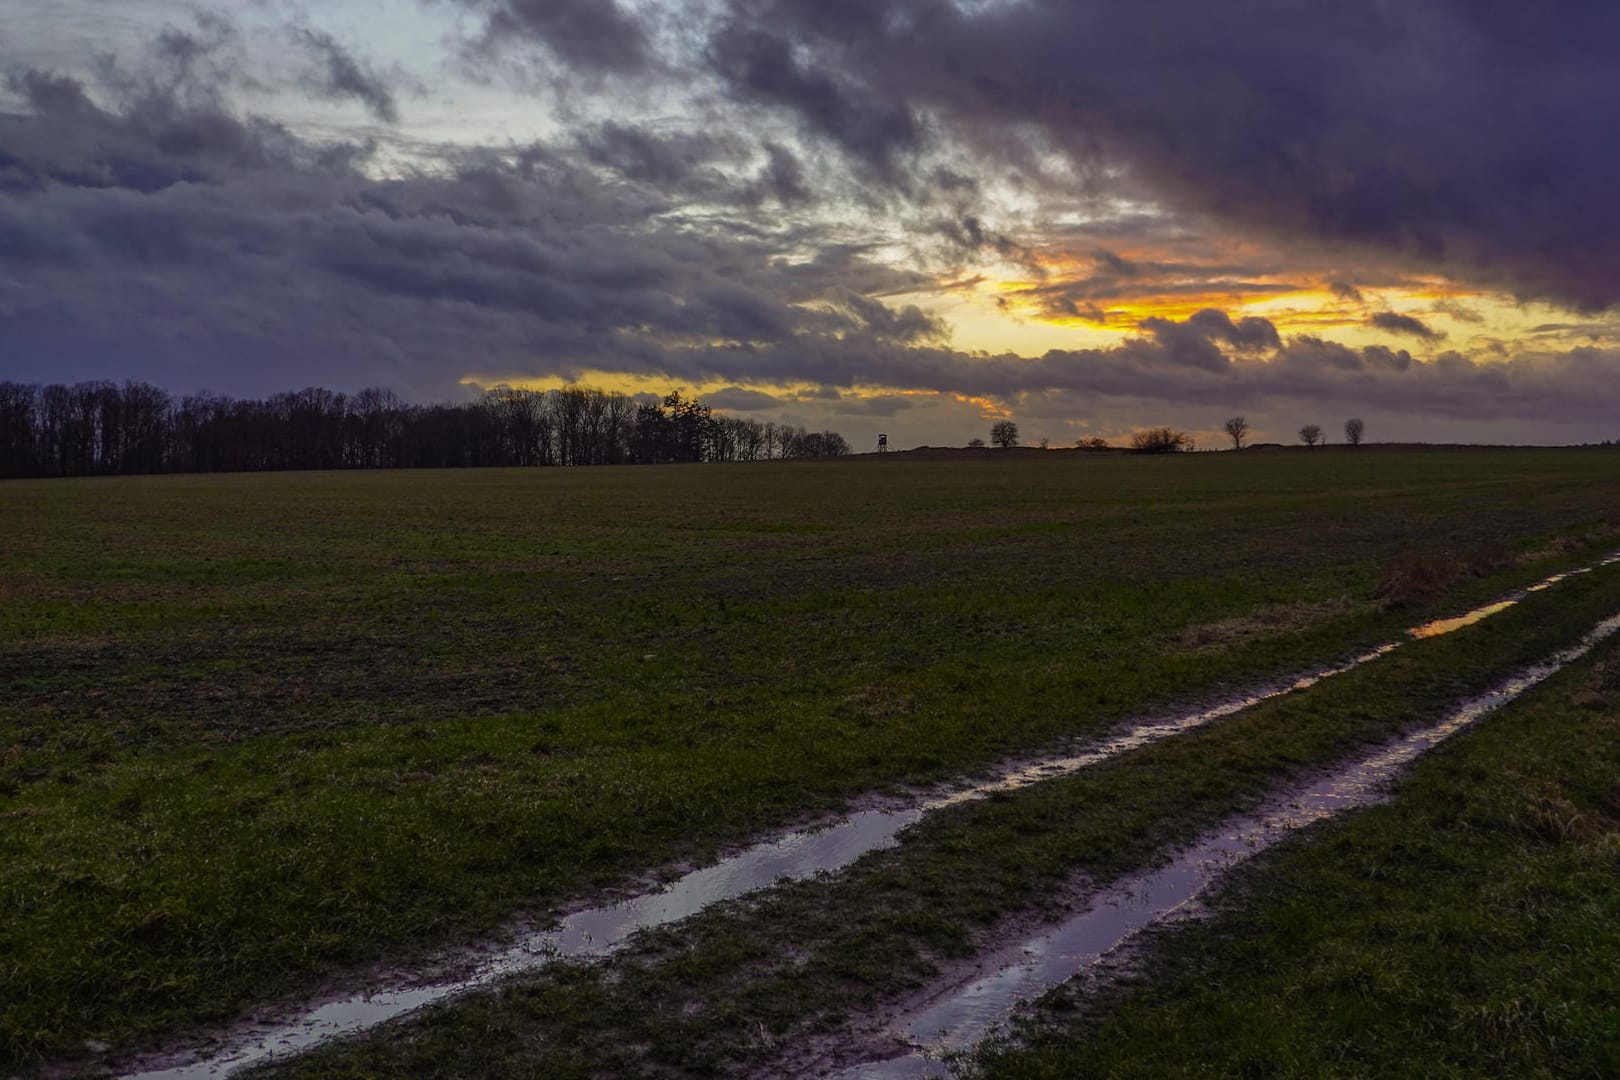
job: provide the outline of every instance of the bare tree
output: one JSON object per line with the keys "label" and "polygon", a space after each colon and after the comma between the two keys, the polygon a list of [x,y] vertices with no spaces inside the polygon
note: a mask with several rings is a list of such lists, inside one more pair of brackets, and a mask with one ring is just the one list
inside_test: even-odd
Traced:
{"label": "bare tree", "polygon": [[1132,437],[1131,447],[1134,452],[1155,454],[1183,452],[1191,448],[1191,440],[1187,434],[1168,427],[1163,427],[1136,432]]}
{"label": "bare tree", "polygon": [[1100,437],[1092,437],[1088,438],[1082,437],[1076,441],[1076,446],[1081,449],[1091,451],[1099,451],[1111,449],[1110,445],[1107,440]]}
{"label": "bare tree", "polygon": [[1249,431],[1249,426],[1245,417],[1240,415],[1232,417],[1225,421],[1224,428],[1226,434],[1232,438],[1235,450],[1241,450]]}
{"label": "bare tree", "polygon": [[1320,426],[1315,424],[1308,424],[1300,429],[1299,434],[1300,439],[1308,447],[1315,447],[1322,439],[1322,430]]}
{"label": "bare tree", "polygon": [[674,392],[658,404],[640,405],[626,395],[581,387],[544,391],[500,385],[464,404],[410,405],[387,389],[368,388],[350,396],[314,387],[250,401],[197,393],[177,400],[150,384],[97,382],[39,387],[0,380],[0,477],[310,469],[579,465],[754,460],[762,456],[835,457],[850,453],[841,434],[762,424],[752,419],[715,418],[708,406]]}
{"label": "bare tree", "polygon": [[1351,418],[1345,422],[1344,429],[1346,443],[1351,446],[1359,446],[1363,441],[1365,433],[1365,424],[1361,418]]}
{"label": "bare tree", "polygon": [[997,422],[992,426],[990,438],[992,445],[1004,449],[1016,447],[1019,443],[1019,436],[1018,425],[1012,420],[1002,420]]}
{"label": "bare tree", "polygon": [[968,442],[967,447],[971,449],[980,449],[985,448],[986,445],[983,439],[975,437]]}

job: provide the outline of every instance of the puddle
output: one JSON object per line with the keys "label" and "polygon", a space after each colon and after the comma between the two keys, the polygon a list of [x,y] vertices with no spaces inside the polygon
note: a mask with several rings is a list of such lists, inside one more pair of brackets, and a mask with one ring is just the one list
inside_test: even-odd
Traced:
{"label": "puddle", "polygon": [[[1507,599],[1475,610],[1464,615],[1452,618],[1430,622],[1414,628],[1409,632],[1411,637],[1418,639],[1425,639],[1445,635],[1478,623],[1489,617],[1516,606],[1520,601],[1516,599]],[[1550,587],[1554,583],[1548,582],[1532,587],[1532,591],[1540,591]]]}
{"label": "puddle", "polygon": [[910,1055],[848,1069],[839,1077],[891,1080],[952,1075],[938,1057],[974,1047],[1025,1003],[1081,973],[1144,928],[1177,914],[1233,867],[1304,826],[1349,809],[1379,802],[1389,781],[1401,770],[1439,743],[1552,676],[1620,630],[1619,615],[1598,625],[1582,642],[1525,671],[1486,694],[1465,702],[1440,723],[1384,746],[1370,756],[1277,800],[1265,812],[1230,821],[1183,852],[1168,865],[1128,879],[1094,898],[1086,910],[1053,929],[989,959],[988,973],[935,999],[897,1024],[896,1035],[918,1049]]}
{"label": "puddle", "polygon": [[259,1025],[249,1022],[237,1030],[217,1056],[181,1062],[129,1075],[130,1080],[194,1080],[216,1077],[298,1053],[335,1038],[360,1033],[418,1009],[488,987],[505,978],[538,969],[555,960],[606,956],[640,930],[670,924],[723,900],[744,896],[781,880],[799,879],[846,866],[868,852],[892,844],[897,833],[924,816],[923,806],[901,811],[860,812],[827,829],[795,833],[751,848],[716,865],[689,873],[663,890],[608,907],[585,910],[565,918],[556,930],[524,936],[507,949],[481,958],[472,974],[456,980],[388,989],[327,1002],[290,1021]]}
{"label": "puddle", "polygon": [[567,917],[556,930],[522,935],[509,949],[478,958],[474,972],[457,980],[389,988],[324,1003],[289,1021],[243,1024],[227,1039],[221,1052],[127,1075],[127,1080],[200,1080],[226,1076],[241,1069],[298,1053],[335,1038],[361,1033],[403,1015],[490,986],[510,976],[534,971],[556,960],[604,957],[640,930],[669,925],[719,902],[743,897],[777,883],[837,872],[869,853],[893,846],[902,831],[939,810],[1071,775],[1107,759],[1236,714],[1262,702],[1302,690],[1384,656],[1398,647],[1390,643],[1335,667],[1285,681],[1190,714],[1143,722],[1079,753],[1025,765],[979,784],[944,793],[906,807],[858,811],[824,828],[797,832],[747,849],[715,865],[689,873],[666,888],[612,906],[586,910]]}
{"label": "puddle", "polygon": [[[327,1041],[364,1032],[413,1011],[483,989],[511,976],[532,972],[556,960],[605,957],[639,930],[669,925],[718,902],[739,898],[775,884],[839,871],[866,854],[893,846],[899,833],[938,810],[1073,774],[1107,759],[1229,717],[1261,703],[1311,687],[1387,655],[1401,646],[1388,643],[1339,665],[1281,681],[1191,713],[1143,721],[1077,753],[1017,766],[985,782],[927,798],[904,807],[863,810],[825,827],[797,832],[755,845],[715,865],[688,874],[665,888],[617,904],[571,914],[553,931],[523,934],[509,947],[493,953],[469,953],[461,959],[472,972],[458,979],[429,982],[419,978],[314,1005],[290,1018],[282,1007],[261,1020],[248,1019],[218,1038],[209,1049],[147,1058],[143,1070],[126,1074],[126,1080],[205,1080],[302,1052]],[[1450,627],[1412,636],[1433,637],[1480,621],[1565,578],[1566,573],[1445,623]],[[1618,553],[1599,566],[1620,562]]]}
{"label": "puddle", "polygon": [[1591,573],[1596,570],[1620,563],[1620,553],[1615,553],[1588,567],[1582,567],[1550,576],[1542,581],[1506,596],[1500,600],[1456,617],[1432,621],[1409,630],[1409,636],[1416,639],[1423,639],[1442,636],[1476,624],[1494,615],[1511,608],[1532,594],[1543,592],[1575,576]]}

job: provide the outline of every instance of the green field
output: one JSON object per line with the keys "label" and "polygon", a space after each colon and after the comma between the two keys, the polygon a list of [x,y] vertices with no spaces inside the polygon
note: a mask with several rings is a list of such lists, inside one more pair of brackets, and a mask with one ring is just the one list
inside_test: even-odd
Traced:
{"label": "green field", "polygon": [[[839,806],[873,788],[952,777],[1175,702],[1312,666],[1620,546],[1620,457],[1609,451],[1322,452],[1132,458],[1057,454],[656,468],[176,477],[0,483],[0,1069],[27,1071],[80,1054],[87,1040],[136,1049],[375,961],[474,938],[501,925]],[[977,929],[1031,906],[1077,870],[1117,875],[1297,772],[1405,725],[1620,610],[1620,570],[1610,569],[1538,596],[1498,619],[1233,723],[1129,757],[1071,783],[943,816],[845,882],[809,884],[750,909],[748,934],[707,915],[683,939],[645,942],[610,986],[599,969],[564,969],[501,1001],[460,1005],[415,1044],[358,1043],[304,1064],[343,1075],[428,1071],[472,1030],[519,1032],[478,1041],[471,1069],[588,1074],[613,1045],[697,1057],[671,1071],[761,1060],[810,1016],[832,1025],[857,1002],[917,984],[941,954],[971,949]],[[1455,570],[1386,603],[1375,598],[1386,566],[1424,556]],[[730,1005],[683,1029],[672,983]],[[794,980],[771,956],[826,956],[819,977]],[[519,1037],[550,1024],[570,1059]]]}
{"label": "green field", "polygon": [[978,1064],[989,1075],[1008,1078],[1215,1076],[1612,1077],[1620,1073],[1620,782],[1620,650],[1611,648],[1600,662],[1587,665],[1420,764],[1392,802],[1280,853],[1223,898],[1220,918],[1169,935],[1134,982],[1100,1001],[1052,999],[1046,1027],[1026,1032],[1030,1045],[986,1054]]}

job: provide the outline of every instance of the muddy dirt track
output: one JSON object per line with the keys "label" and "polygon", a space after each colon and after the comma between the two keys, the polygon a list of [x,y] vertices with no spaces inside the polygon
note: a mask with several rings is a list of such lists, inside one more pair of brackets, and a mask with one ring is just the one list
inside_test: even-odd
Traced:
{"label": "muddy dirt track", "polygon": [[[779,883],[837,873],[867,854],[891,847],[904,830],[943,810],[1054,780],[1312,687],[1388,656],[1404,644],[1396,640],[1348,660],[1181,713],[1142,720],[1099,742],[1042,759],[1013,763],[985,779],[904,798],[889,795],[868,797],[841,820],[776,836],[646,893],[569,913],[556,928],[520,932],[502,947],[447,955],[420,969],[395,971],[307,1006],[273,1005],[232,1029],[131,1065],[124,1074],[138,1080],[180,1080],[219,1076],[287,1057],[343,1036],[350,1036],[559,961],[608,957],[639,931],[672,925],[716,904],[753,894]],[[1046,926],[955,969],[924,991],[858,1025],[869,1059],[851,1067],[850,1076],[930,1076],[935,1052],[967,1049],[1030,998],[1072,977],[1147,926],[1181,909],[1232,867],[1306,824],[1375,800],[1391,776],[1430,747],[1548,677],[1620,628],[1620,619],[1601,624],[1581,643],[1516,674],[1487,694],[1461,704],[1440,723],[1403,737],[1276,796],[1265,809],[1226,821],[1159,868],[1085,897],[1079,914],[1055,927]],[[1571,578],[1620,561],[1618,554],[1588,567],[1554,576],[1466,613],[1415,627],[1406,640],[1427,640],[1471,627]],[[818,1062],[817,1072],[863,1051],[846,1045]]]}

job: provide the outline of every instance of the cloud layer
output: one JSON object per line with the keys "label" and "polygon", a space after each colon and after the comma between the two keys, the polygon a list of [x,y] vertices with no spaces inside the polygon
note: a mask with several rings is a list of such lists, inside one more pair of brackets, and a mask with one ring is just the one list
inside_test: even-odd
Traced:
{"label": "cloud layer", "polygon": [[[826,85],[843,85],[843,97],[878,99],[893,116],[931,115],[972,144],[992,145],[1009,125],[1034,128],[1081,163],[1099,157],[1167,201],[1290,240],[1363,246],[1540,297],[1598,309],[1620,300],[1620,205],[1609,195],[1620,168],[1620,149],[1605,135],[1620,122],[1620,8],[1567,0],[1532,6],[1510,0],[1422,0],[1307,5],[1286,0],[1151,0],[1122,4],[1030,0],[963,7],[948,0],[736,0],[717,41],[747,40],[756,54],[793,55],[820,73],[817,86],[782,85],[776,99],[816,128],[828,114]],[[872,128],[855,145],[861,158],[881,160],[916,144],[913,125]],[[757,92],[744,71],[720,65],[737,94]]]}
{"label": "cloud layer", "polygon": [[[444,140],[418,133],[413,117],[445,107],[429,68],[290,18],[275,34],[247,32],[219,10],[182,26],[153,23],[141,46],[72,71],[32,67],[28,49],[0,50],[10,107],[0,110],[0,379],[148,378],[176,388],[262,393],[312,383],[392,386],[421,399],[459,394],[463,380],[612,378],[709,386],[723,409],[893,424],[919,441],[954,441],[984,417],[1011,411],[1067,431],[1122,430],[1200,411],[1387,415],[1409,437],[1429,423],[1500,424],[1547,441],[1603,434],[1620,410],[1620,358],[1610,322],[1580,317],[1620,300],[1620,211],[1610,184],[1620,160],[1606,133],[1620,117],[1620,82],[1611,75],[1620,13],[1555,3],[1533,19],[1508,3],[1298,4],[1286,0],[954,3],[949,0],[710,0],[683,4],[454,0],[465,19],[436,62],[463,90],[508,94],[516,117],[544,116],[543,135]],[[1013,317],[1108,332],[1105,344],[1028,351],[962,346],[950,313],[991,296]],[[1576,314],[1516,340],[1504,340],[1468,292],[1550,300]],[[1321,314],[1270,317],[1237,308],[1320,291]],[[1436,277],[1456,285],[1397,311],[1378,290]],[[350,111],[348,123],[298,121],[286,102]]]}

